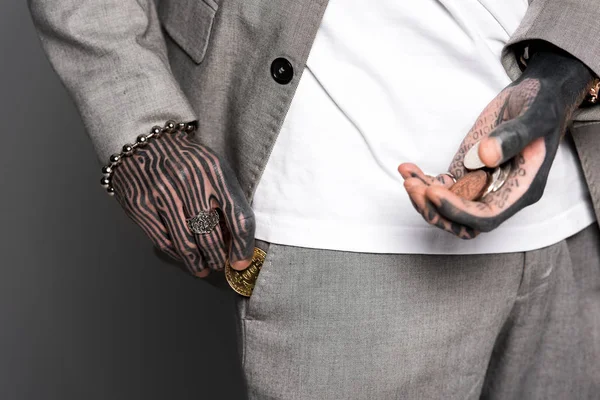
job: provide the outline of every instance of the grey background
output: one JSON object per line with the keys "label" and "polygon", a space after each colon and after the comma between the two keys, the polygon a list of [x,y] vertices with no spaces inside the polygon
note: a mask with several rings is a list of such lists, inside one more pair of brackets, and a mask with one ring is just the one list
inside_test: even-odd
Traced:
{"label": "grey background", "polygon": [[141,230],[126,217],[115,200],[105,195],[98,183],[100,167],[74,106],[42,52],[24,0],[4,0],[0,8],[0,118],[4,126],[0,151],[1,180],[0,185],[0,399],[242,399],[241,374],[237,365],[233,310],[233,293],[189,276],[175,265],[158,257]]}

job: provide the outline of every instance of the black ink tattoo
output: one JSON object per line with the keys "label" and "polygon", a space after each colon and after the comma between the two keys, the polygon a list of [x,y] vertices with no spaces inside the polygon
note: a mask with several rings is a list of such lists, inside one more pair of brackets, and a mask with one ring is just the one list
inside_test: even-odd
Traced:
{"label": "black ink tattoo", "polygon": [[[113,183],[116,197],[128,216],[139,225],[157,247],[173,258],[183,262],[191,274],[204,276],[204,269],[217,270],[223,269],[227,258],[233,262],[251,257],[254,249],[254,215],[243,193],[231,168],[209,149],[195,142],[185,133],[180,132],[162,137],[137,150],[135,154],[124,159],[114,174]],[[221,222],[211,233],[203,235],[193,234],[186,225],[186,220],[202,211],[207,211],[212,209],[218,209]]]}

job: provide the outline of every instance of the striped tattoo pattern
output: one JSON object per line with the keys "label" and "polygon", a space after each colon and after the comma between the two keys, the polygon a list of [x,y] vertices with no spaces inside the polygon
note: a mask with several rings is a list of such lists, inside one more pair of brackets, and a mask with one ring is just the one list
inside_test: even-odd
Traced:
{"label": "striped tattoo pattern", "polygon": [[[192,275],[204,277],[211,270],[220,270],[224,268],[227,257],[233,262],[251,258],[253,253],[255,224],[254,215],[232,169],[210,149],[193,141],[187,133],[178,132],[165,135],[136,150],[134,154],[124,159],[114,173],[112,182],[117,200],[131,219],[141,227],[156,247],[175,259],[183,262]],[[215,208],[219,213],[220,223],[208,234],[193,234],[187,227],[186,220],[196,215],[201,211],[208,211]]]}

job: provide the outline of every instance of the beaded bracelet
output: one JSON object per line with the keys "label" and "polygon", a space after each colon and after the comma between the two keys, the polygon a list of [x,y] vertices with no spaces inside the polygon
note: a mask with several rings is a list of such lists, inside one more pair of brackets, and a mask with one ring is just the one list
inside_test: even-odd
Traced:
{"label": "beaded bracelet", "polygon": [[103,176],[101,180],[101,184],[110,196],[114,196],[114,189],[111,184],[112,176],[115,169],[121,162],[123,158],[132,155],[135,149],[146,145],[150,139],[159,137],[164,133],[172,134],[181,132],[192,133],[197,129],[197,122],[195,121],[188,123],[177,123],[174,121],[170,120],[166,122],[165,127],[155,126],[151,129],[150,133],[146,135],[142,134],[138,136],[134,144],[127,144],[123,146],[121,153],[116,153],[110,156],[109,163],[102,168],[102,172]]}

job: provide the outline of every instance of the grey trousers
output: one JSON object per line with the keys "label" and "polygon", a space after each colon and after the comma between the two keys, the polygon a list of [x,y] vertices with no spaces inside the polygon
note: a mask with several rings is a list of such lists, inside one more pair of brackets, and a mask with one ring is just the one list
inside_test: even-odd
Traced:
{"label": "grey trousers", "polygon": [[250,399],[370,399],[600,399],[600,235],[597,225],[593,224],[581,232],[553,246],[529,252],[501,254],[455,256],[370,254],[311,249],[271,244],[252,297],[238,300],[239,331],[242,361]]}

